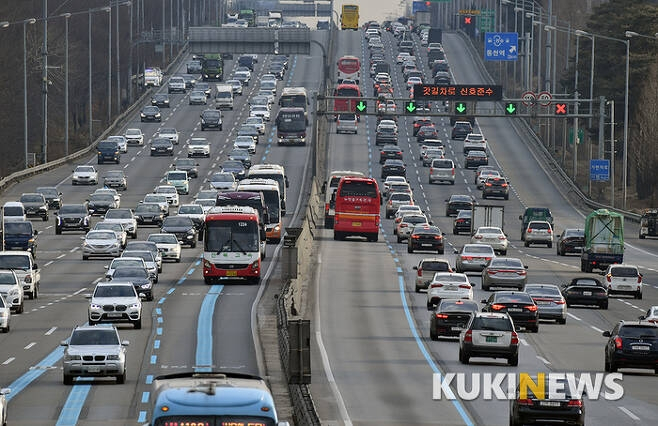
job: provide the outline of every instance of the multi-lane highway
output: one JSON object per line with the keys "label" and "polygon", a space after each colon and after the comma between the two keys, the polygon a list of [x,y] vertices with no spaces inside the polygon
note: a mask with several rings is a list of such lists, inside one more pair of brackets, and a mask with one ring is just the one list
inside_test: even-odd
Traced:
{"label": "multi-lane highway", "polygon": [[[128,377],[126,385],[116,385],[113,380],[79,380],[75,386],[62,385],[61,358],[64,349],[58,345],[69,336],[73,326],[86,323],[88,301],[85,297],[102,277],[109,259],[81,260],[81,232],[68,232],[56,237],[52,214],[50,222],[33,221],[39,232],[38,264],[41,270],[41,286],[38,300],[26,300],[25,314],[13,315],[11,333],[0,335],[0,383],[13,389],[9,397],[9,424],[21,425],[111,424],[122,425],[143,423],[148,419],[151,401],[151,381],[156,375],[189,370],[199,366],[263,375],[260,348],[255,347],[251,316],[252,308],[260,287],[248,285],[206,286],[203,281],[200,265],[201,244],[195,249],[184,248],[181,263],[166,263],[155,290],[155,301],[144,303],[142,330],[135,330],[130,326],[118,325],[121,338],[131,341],[127,351]],[[181,202],[191,202],[199,189],[208,187],[207,179],[218,167],[233,147],[233,140],[239,126],[249,114],[248,99],[258,91],[258,80],[270,60],[266,55],[260,55],[251,83],[237,99],[234,111],[223,111],[223,131],[201,131],[199,115],[205,106],[188,106],[187,95],[171,94],[171,108],[162,110],[162,123],[141,123],[137,112],[119,133],[130,127],[140,127],[146,135],[144,147],[130,146],[118,165],[96,165],[96,156],[79,161],[97,166],[100,175],[109,170],[122,168],[128,176],[129,190],[121,193],[121,207],[135,207],[144,195],[152,191],[177,157],[186,157],[186,141],[193,137],[207,137],[211,143],[211,157],[198,159],[200,177],[191,181],[190,195],[181,195]],[[252,159],[253,163],[283,164],[289,177],[287,224],[299,220],[297,213],[305,205],[298,195],[308,180],[303,176],[309,169],[309,147],[277,147],[272,124],[268,126]],[[17,200],[21,193],[32,192],[39,186],[58,186],[66,203],[82,203],[96,186],[71,186],[71,173],[75,165],[70,164],[18,183],[1,194],[1,202]],[[287,86],[305,86],[310,92],[318,90],[322,55],[313,49],[314,55],[290,57],[288,70],[278,89]],[[176,127],[180,132],[181,143],[175,147],[175,157],[150,157],[148,143],[162,127]],[[270,276],[276,263],[276,245],[269,245],[262,275]],[[138,239],[145,239],[149,233],[160,232],[156,227],[139,227]],[[228,75],[236,65],[233,60],[224,64]],[[186,72],[184,62],[178,72]],[[94,216],[92,224],[102,219]],[[158,90],[166,92],[166,84]]]}
{"label": "multi-lane highway", "polygon": [[[406,253],[406,245],[396,243],[391,220],[382,220],[382,234],[378,243],[355,240],[338,242],[332,240],[332,230],[323,230],[320,240],[320,263],[313,293],[317,350],[314,365],[313,395],[319,403],[321,418],[341,424],[378,425],[472,424],[491,425],[508,424],[508,402],[488,401],[481,397],[471,401],[432,401],[432,374],[436,372],[494,373],[499,372],[603,372],[603,348],[607,339],[600,335],[622,319],[635,319],[658,301],[658,274],[654,266],[658,250],[655,241],[637,239],[637,225],[626,221],[626,261],[639,265],[644,275],[644,300],[611,297],[609,310],[569,308],[567,324],[541,323],[539,334],[521,332],[519,367],[510,367],[503,361],[476,359],[469,365],[459,364],[457,341],[432,342],[429,338],[425,293],[414,293],[414,267],[420,259],[436,254]],[[473,194],[480,203],[505,206],[505,230],[511,242],[507,257],[519,257],[528,267],[528,282],[561,284],[581,274],[579,256],[558,257],[554,248],[536,247],[524,248],[520,238],[520,223],[518,217],[526,206],[547,206],[552,210],[557,233],[566,228],[583,227],[586,210],[579,207],[556,177],[546,173],[539,155],[530,150],[511,120],[500,118],[480,118],[477,125],[489,142],[490,163],[498,166],[510,180],[513,188],[508,201],[483,199],[473,183],[473,171],[463,168],[462,141],[451,141],[448,118],[438,119],[439,137],[447,143],[446,157],[456,160],[456,185],[427,185],[428,170],[418,161],[419,145],[412,136],[411,118],[400,116],[400,146],[404,152],[408,180],[414,190],[416,200],[446,234],[447,246],[444,257],[454,263],[453,249],[469,242],[469,236],[452,236],[452,218],[444,217],[445,199],[452,194]],[[651,424],[658,413],[658,401],[655,395],[655,377],[652,370],[624,370],[623,383],[626,395],[619,401],[586,401],[587,423],[601,425]],[[361,121],[358,135],[330,135],[329,170],[358,170],[379,178],[378,149],[374,142],[376,119],[370,116]],[[467,42],[455,33],[444,33],[443,45],[456,83],[475,84],[487,81]],[[361,73],[367,73],[368,51],[362,33],[339,32],[338,56],[349,54],[360,56],[365,64]],[[383,36],[388,61],[393,63],[397,52],[396,40],[388,33]],[[400,66],[392,71],[396,97],[406,97]],[[490,294],[481,290],[479,273],[469,276],[475,284],[475,300],[479,302]],[[371,78],[361,78],[362,91],[372,97]],[[423,50],[415,38],[416,53]]]}

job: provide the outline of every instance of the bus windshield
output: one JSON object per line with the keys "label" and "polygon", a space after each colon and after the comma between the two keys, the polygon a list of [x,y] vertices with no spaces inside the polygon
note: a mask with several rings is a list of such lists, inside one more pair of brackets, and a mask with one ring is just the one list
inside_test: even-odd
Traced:
{"label": "bus windshield", "polygon": [[357,181],[356,182],[352,181],[353,182],[344,182],[340,190],[339,197],[352,197],[357,196],[361,197],[366,196],[366,197],[375,198],[378,196],[377,189],[373,184],[365,182]]}
{"label": "bus windshield", "polygon": [[220,253],[231,252],[239,252],[243,253],[259,251],[259,231],[257,227],[257,222],[240,220],[232,222],[224,221],[206,222],[205,251]]}
{"label": "bus windshield", "polygon": [[269,418],[249,416],[237,416],[191,415],[169,415],[171,416],[160,417],[154,422],[154,426],[179,426],[186,425],[209,426],[222,426],[226,425],[245,426],[274,426],[275,422]]}
{"label": "bus windshield", "polygon": [[284,132],[295,132],[304,131],[306,128],[306,122],[303,111],[294,111],[286,112],[280,111],[276,121],[277,125],[277,129]]}
{"label": "bus windshield", "polygon": [[280,98],[280,102],[279,102],[282,107],[297,107],[306,108],[307,101],[305,94],[288,95],[282,94]]}
{"label": "bus windshield", "polygon": [[359,71],[360,67],[360,60],[356,57],[343,57],[339,59],[337,65],[339,70],[345,73],[355,73]]}
{"label": "bus windshield", "polygon": [[267,208],[270,223],[278,223],[280,220],[280,197],[278,191],[270,190],[262,190]]}

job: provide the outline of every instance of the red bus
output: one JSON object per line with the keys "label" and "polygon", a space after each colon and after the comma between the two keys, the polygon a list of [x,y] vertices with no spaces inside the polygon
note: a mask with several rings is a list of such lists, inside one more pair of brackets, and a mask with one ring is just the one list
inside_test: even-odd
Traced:
{"label": "red bus", "polygon": [[376,242],[378,238],[380,218],[381,197],[377,182],[375,178],[345,176],[340,179],[337,189],[333,198],[335,202],[334,231],[334,240],[342,240],[348,236],[361,236],[366,237],[368,241]]}
{"label": "red bus", "polygon": [[359,58],[355,56],[347,55],[340,58],[337,62],[337,82],[340,84],[344,80],[354,80],[358,85],[360,81],[360,72],[361,64]]}
{"label": "red bus", "polygon": [[226,279],[242,279],[254,284],[258,284],[261,276],[261,251],[260,247],[261,235],[261,230],[258,211],[252,207],[240,206],[229,206],[225,207],[211,207],[206,216],[205,220],[203,262],[203,275],[206,285]]}
{"label": "red bus", "polygon": [[334,99],[334,118],[337,118],[339,113],[357,113],[357,117],[358,115],[356,107],[361,100],[361,92],[359,86],[355,84],[338,84],[334,90],[333,97],[340,97],[343,99]]}

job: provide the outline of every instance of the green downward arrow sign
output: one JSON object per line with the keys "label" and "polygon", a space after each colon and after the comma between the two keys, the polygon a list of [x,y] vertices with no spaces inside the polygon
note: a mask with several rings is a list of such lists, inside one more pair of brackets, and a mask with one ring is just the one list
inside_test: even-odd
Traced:
{"label": "green downward arrow sign", "polygon": [[413,102],[409,102],[407,106],[407,111],[411,113],[411,112],[415,111],[416,107],[414,103]]}
{"label": "green downward arrow sign", "polygon": [[513,103],[509,103],[506,108],[507,113],[509,114],[513,114],[516,110],[516,108],[514,104]]}
{"label": "green downward arrow sign", "polygon": [[367,106],[365,102],[361,101],[356,106],[359,111],[359,112],[363,112],[366,108]]}
{"label": "green downward arrow sign", "polygon": [[466,105],[465,107],[464,103],[458,103],[455,108],[458,113],[462,113],[466,111]]}

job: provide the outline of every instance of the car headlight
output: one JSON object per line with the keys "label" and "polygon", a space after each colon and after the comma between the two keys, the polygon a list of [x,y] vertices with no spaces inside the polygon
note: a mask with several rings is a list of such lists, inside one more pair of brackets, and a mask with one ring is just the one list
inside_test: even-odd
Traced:
{"label": "car headlight", "polygon": [[92,303],[90,305],[90,309],[101,309],[101,305],[100,304]]}
{"label": "car headlight", "polygon": [[143,118],[147,116],[143,113],[142,113],[139,115]]}
{"label": "car headlight", "polygon": [[148,284],[144,284],[139,287],[142,289],[149,289],[153,286],[152,285],[151,283],[146,283]]}
{"label": "car headlight", "polygon": [[79,355],[73,355],[65,354],[64,357],[64,361],[79,361],[81,360],[81,356]]}
{"label": "car headlight", "polygon": [[0,318],[8,317],[8,315],[9,315],[7,311],[3,310],[4,311],[0,311]]}
{"label": "car headlight", "polygon": [[109,360],[117,361],[120,360],[120,356],[116,354],[112,354],[114,355],[107,355],[106,359]]}
{"label": "car headlight", "polygon": [[141,308],[141,304],[139,303],[134,303],[130,305],[130,308],[134,309],[138,309]]}
{"label": "car headlight", "polygon": [[155,147],[151,147],[151,150],[154,151],[157,149]]}
{"label": "car headlight", "polygon": [[155,116],[157,118],[161,116],[161,114],[160,113],[156,113]]}
{"label": "car headlight", "polygon": [[11,289],[8,292],[9,295],[17,295],[19,293],[19,289],[15,288]]}
{"label": "car headlight", "polygon": [[203,124],[205,124],[205,121],[202,117],[201,122]]}
{"label": "car headlight", "polygon": [[31,275],[26,275],[24,279],[24,282],[28,284],[32,283],[32,279]]}

